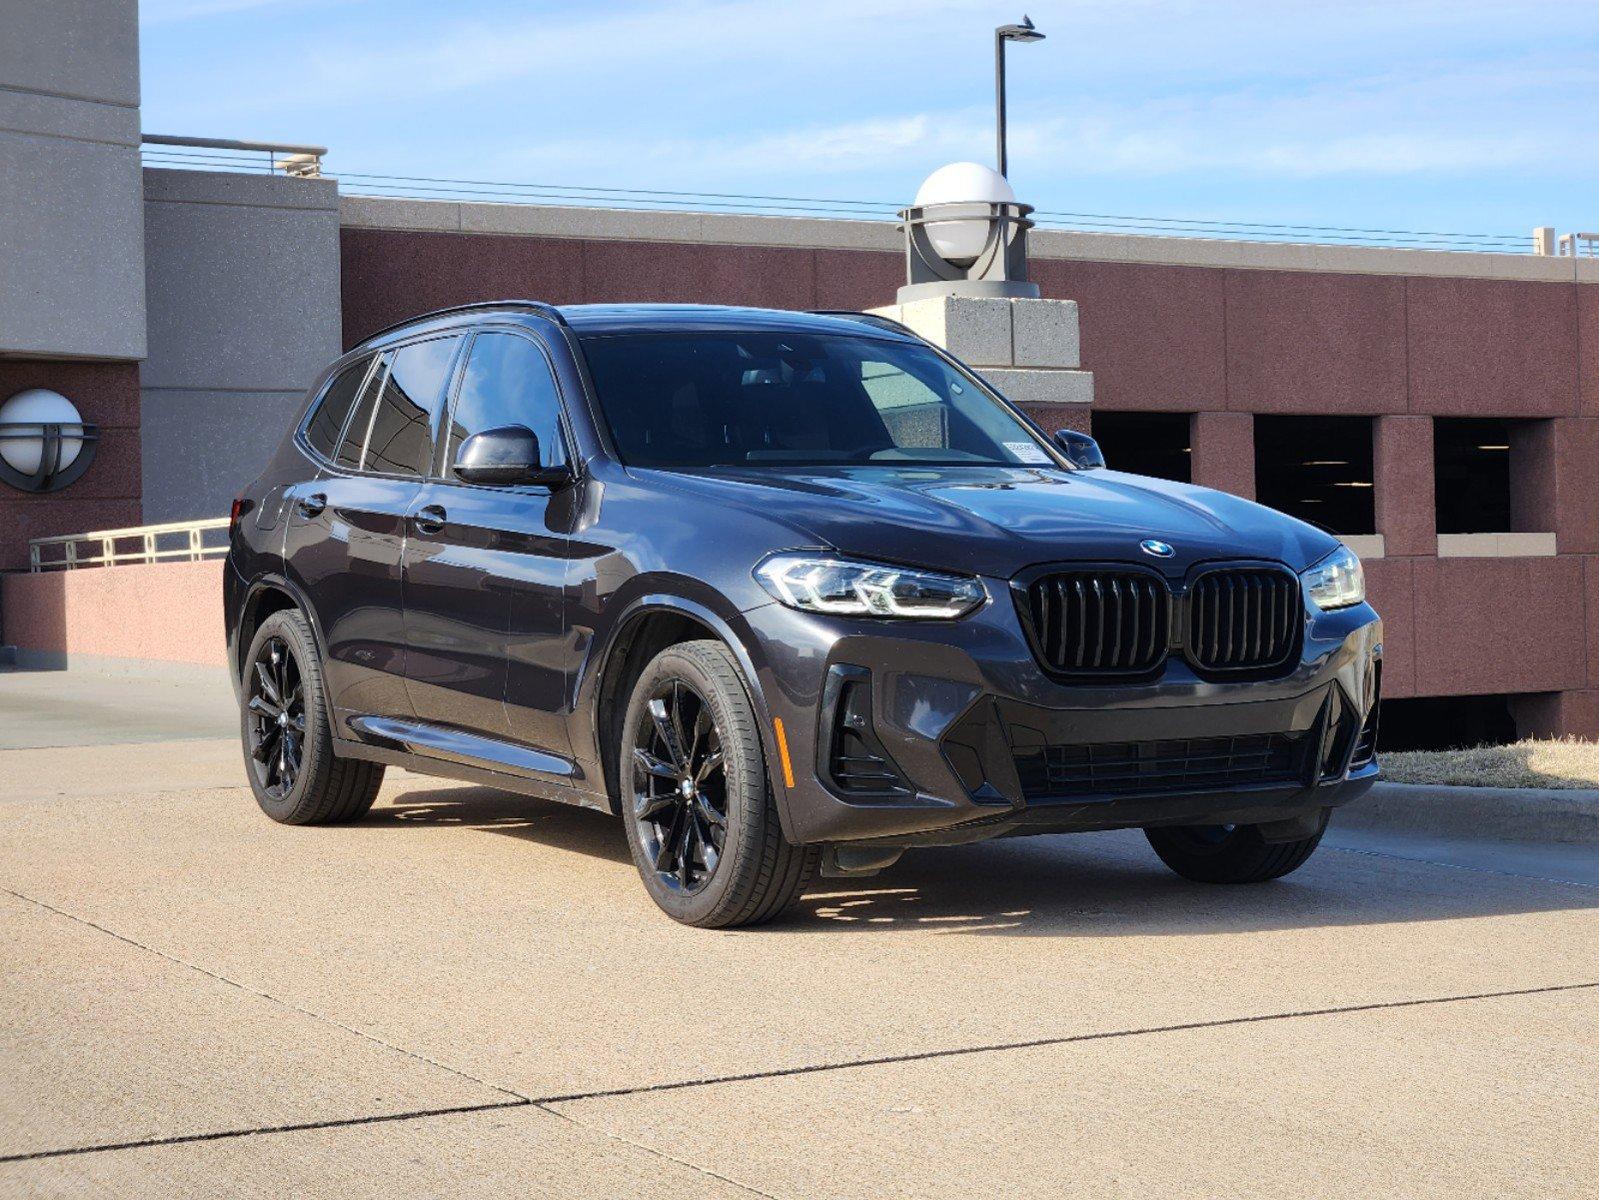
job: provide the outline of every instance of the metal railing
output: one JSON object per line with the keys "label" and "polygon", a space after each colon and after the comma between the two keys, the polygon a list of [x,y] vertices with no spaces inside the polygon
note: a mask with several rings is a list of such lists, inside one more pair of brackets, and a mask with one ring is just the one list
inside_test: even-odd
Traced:
{"label": "metal railing", "polygon": [[[29,541],[30,570],[34,572],[74,569],[84,567],[144,564],[172,561],[197,561],[225,556],[228,548],[226,533],[230,523],[227,517],[194,521],[131,527],[33,539]],[[206,537],[216,531],[224,532],[222,538]],[[136,548],[125,547],[123,543],[136,540]]]}
{"label": "metal railing", "polygon": [[1558,256],[1579,256],[1596,257],[1596,248],[1599,248],[1599,232],[1575,232],[1561,235],[1558,240]]}
{"label": "metal railing", "polygon": [[322,175],[322,160],[328,153],[327,147],[195,137],[142,134],[142,160],[146,165],[210,170],[281,173],[304,178],[316,178]]}

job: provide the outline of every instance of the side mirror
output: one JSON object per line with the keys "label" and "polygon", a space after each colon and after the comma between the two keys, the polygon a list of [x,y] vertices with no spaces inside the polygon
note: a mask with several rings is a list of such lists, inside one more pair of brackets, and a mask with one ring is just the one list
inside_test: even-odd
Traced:
{"label": "side mirror", "polygon": [[1060,429],[1054,435],[1054,441],[1070,463],[1082,470],[1104,468],[1106,464],[1101,448],[1093,437],[1070,429]]}
{"label": "side mirror", "polygon": [[453,469],[456,478],[469,483],[505,486],[527,484],[558,484],[571,478],[567,467],[541,467],[538,437],[523,425],[510,425],[484,430],[467,438],[458,449]]}

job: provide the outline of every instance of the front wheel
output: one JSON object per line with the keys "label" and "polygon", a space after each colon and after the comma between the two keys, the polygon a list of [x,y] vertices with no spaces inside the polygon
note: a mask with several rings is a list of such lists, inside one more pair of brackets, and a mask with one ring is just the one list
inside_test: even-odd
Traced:
{"label": "front wheel", "polygon": [[1287,875],[1303,865],[1318,846],[1328,821],[1324,812],[1320,827],[1313,836],[1288,842],[1265,842],[1257,825],[1176,826],[1145,828],[1145,834],[1153,849],[1170,869],[1187,879],[1205,883],[1236,884],[1259,883]]}
{"label": "front wheel", "polygon": [[758,924],[775,918],[799,898],[817,865],[818,851],[788,843],[780,827],[754,709],[731,654],[719,641],[705,640],[673,645],[654,657],[635,683],[623,724],[618,775],[630,849],[647,891],[662,910],[682,923],[709,929]]}

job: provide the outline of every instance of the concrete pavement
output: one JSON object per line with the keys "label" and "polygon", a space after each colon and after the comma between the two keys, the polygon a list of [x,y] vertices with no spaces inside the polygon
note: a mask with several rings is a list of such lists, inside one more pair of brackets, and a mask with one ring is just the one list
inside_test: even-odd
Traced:
{"label": "concrete pavement", "polygon": [[291,830],[266,821],[240,783],[237,746],[175,730],[166,742],[0,749],[0,756],[0,1122],[0,1195],[1000,1196],[1039,1195],[1590,1196],[1599,1161],[1590,1121],[1599,1095],[1599,889],[1560,865],[1450,862],[1445,848],[1377,843],[1331,844],[1290,880],[1253,889],[1201,888],[1165,872],[1137,834],[1031,839],[913,854],[876,880],[819,883],[792,922],[759,931],[709,933],[673,926],[646,901],[618,825],[596,814],[392,771],[371,818],[353,827]]}

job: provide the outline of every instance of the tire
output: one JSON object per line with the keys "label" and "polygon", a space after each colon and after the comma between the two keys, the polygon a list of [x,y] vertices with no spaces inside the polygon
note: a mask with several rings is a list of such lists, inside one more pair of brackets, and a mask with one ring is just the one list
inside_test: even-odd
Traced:
{"label": "tire", "polygon": [[820,850],[790,844],[782,834],[754,708],[731,653],[715,640],[677,643],[658,654],[643,670],[632,688],[618,746],[618,773],[624,822],[634,862],[653,901],[675,921],[702,928],[726,928],[762,924],[780,915],[799,898],[815,872]]}
{"label": "tire", "polygon": [[1257,825],[1154,827],[1145,828],[1146,837],[1160,859],[1179,876],[1198,882],[1222,884],[1245,884],[1260,883],[1285,876],[1303,866],[1318,846],[1327,825],[1327,812],[1323,813],[1319,830],[1312,836],[1291,842],[1265,843]]}
{"label": "tire", "polygon": [[[241,737],[247,776],[258,804],[271,819],[286,824],[326,824],[357,820],[370,810],[384,776],[383,765],[338,757],[334,753],[323,674],[312,633],[304,614],[291,608],[270,614],[257,630],[245,659],[241,707]],[[287,692],[288,705],[279,703]]]}

